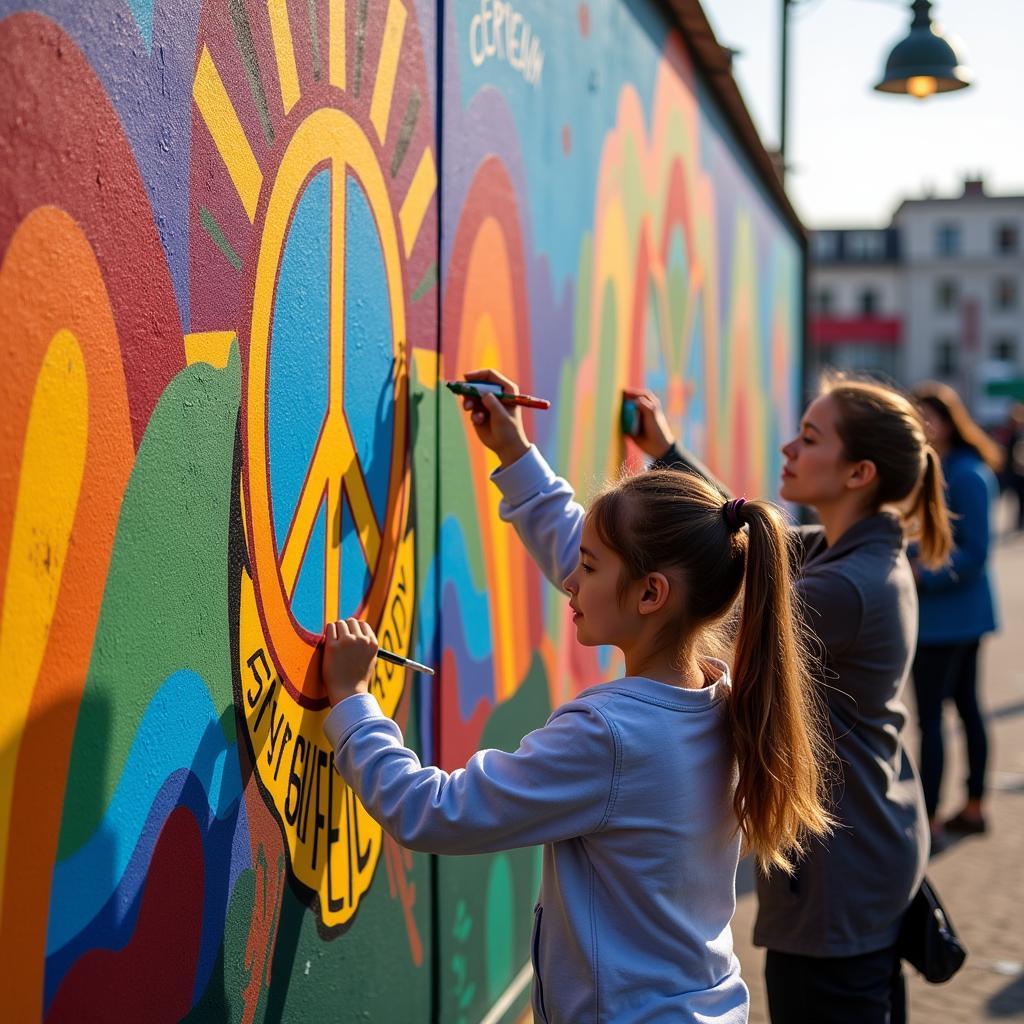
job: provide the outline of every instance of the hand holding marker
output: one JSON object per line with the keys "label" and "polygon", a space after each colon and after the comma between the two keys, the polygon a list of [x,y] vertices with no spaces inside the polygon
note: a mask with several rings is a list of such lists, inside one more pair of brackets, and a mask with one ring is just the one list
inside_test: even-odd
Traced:
{"label": "hand holding marker", "polygon": [[504,404],[514,405],[545,410],[550,408],[550,401],[532,396],[506,392],[503,385],[487,381],[446,381],[446,387],[454,393],[466,397],[482,398],[485,393],[493,394]]}

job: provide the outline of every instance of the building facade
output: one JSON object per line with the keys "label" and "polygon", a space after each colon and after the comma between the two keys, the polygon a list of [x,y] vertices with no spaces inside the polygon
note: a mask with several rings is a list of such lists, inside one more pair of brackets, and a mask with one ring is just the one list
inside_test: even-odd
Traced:
{"label": "building facade", "polygon": [[882,374],[908,386],[924,378],[940,379],[956,387],[982,421],[999,419],[1007,401],[989,393],[1024,375],[1024,195],[994,196],[986,193],[982,179],[968,178],[959,196],[908,199],[895,210],[890,226],[882,229],[826,229],[814,232],[811,239],[809,361],[811,369],[827,365]]}

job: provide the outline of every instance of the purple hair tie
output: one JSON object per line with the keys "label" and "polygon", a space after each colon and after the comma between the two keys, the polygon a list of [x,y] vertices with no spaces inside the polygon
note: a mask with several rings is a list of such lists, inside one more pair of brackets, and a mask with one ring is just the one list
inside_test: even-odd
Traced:
{"label": "purple hair tie", "polygon": [[741,528],[740,512],[746,501],[745,497],[731,500],[725,502],[722,507],[728,526],[731,532],[735,532]]}

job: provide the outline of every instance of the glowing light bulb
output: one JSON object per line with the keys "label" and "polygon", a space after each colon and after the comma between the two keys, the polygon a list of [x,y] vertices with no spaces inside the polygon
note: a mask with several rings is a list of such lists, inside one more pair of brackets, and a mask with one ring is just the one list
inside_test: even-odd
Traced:
{"label": "glowing light bulb", "polygon": [[907,92],[919,99],[923,99],[935,93],[937,87],[937,83],[935,78],[931,76],[915,76],[908,79],[907,84]]}

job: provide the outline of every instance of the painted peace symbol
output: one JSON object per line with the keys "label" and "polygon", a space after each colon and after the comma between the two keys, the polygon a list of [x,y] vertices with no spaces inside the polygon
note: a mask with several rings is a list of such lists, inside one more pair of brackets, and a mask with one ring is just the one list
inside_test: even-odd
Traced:
{"label": "painted peace symbol", "polygon": [[[295,614],[293,604],[300,571],[322,506],[326,506],[323,563],[324,620],[337,618],[340,612],[342,503],[346,498],[371,581],[354,613],[376,624],[380,620],[408,507],[407,438],[408,383],[403,275],[396,224],[383,173],[365,134],[347,114],[335,108],[317,109],[298,127],[282,159],[266,209],[255,275],[249,351],[249,370],[245,385],[246,503],[254,576],[264,628],[286,687],[306,707],[325,706],[319,681],[311,667],[320,632]],[[327,404],[289,523],[283,531],[275,527],[268,405],[276,291],[288,236],[300,197],[326,169],[329,173],[329,279]],[[346,243],[351,180],[357,181],[376,226],[387,290],[393,358],[389,378],[391,444],[388,459],[386,508],[379,520],[345,409]]]}

